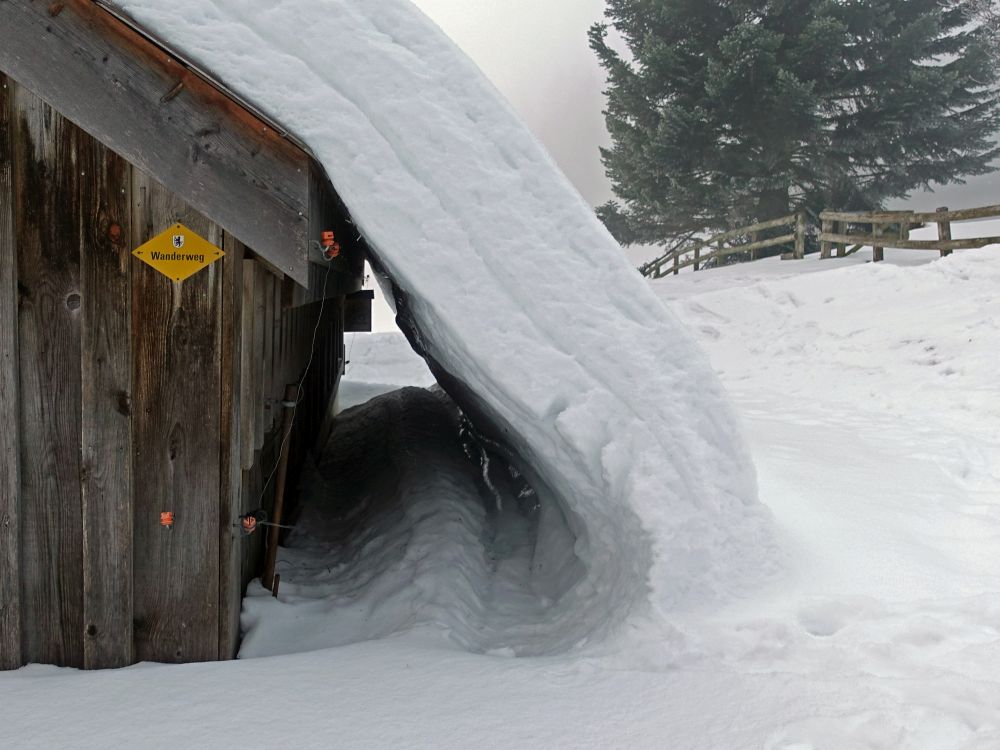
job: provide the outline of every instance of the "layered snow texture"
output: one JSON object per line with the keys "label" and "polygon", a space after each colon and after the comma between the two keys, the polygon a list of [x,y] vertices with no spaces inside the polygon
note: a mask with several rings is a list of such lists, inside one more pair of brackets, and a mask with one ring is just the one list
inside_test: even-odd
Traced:
{"label": "layered snow texture", "polygon": [[438,379],[492,437],[506,444],[535,484],[549,489],[549,502],[561,503],[576,541],[572,553],[584,564],[585,576],[554,602],[548,614],[556,648],[608,632],[626,618],[716,600],[739,588],[742,577],[763,568],[772,548],[765,516],[757,506],[754,472],[720,385],[692,340],[655,299],[589,208],[481,73],[433,24],[405,0],[282,0],[264,5],[252,0],[126,0],[123,10],[291,129],[320,159],[405,305],[413,341],[436,367]]}
{"label": "layered snow texture", "polygon": [[767,517],[757,504],[754,471],[722,389],[700,351],[627,263],[620,249],[535,139],[471,62],[426,18],[405,0],[277,0],[125,0],[119,4],[131,16],[284,124],[311,147],[326,170],[406,307],[404,325],[446,389],[492,438],[505,445],[548,505],[557,505],[576,542],[557,553],[573,555],[582,565],[583,575],[553,600],[546,614],[553,650],[605,636],[630,616],[637,622],[727,597],[766,568],[774,555]]}

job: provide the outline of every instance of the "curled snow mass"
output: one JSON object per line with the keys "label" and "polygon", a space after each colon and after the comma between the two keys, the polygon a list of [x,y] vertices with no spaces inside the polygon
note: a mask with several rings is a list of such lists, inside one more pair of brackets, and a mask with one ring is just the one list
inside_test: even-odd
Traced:
{"label": "curled snow mass", "polygon": [[282,123],[308,144],[325,168],[396,291],[402,326],[445,388],[487,436],[507,446],[531,480],[556,497],[576,538],[574,551],[584,569],[579,579],[552,604],[553,649],[605,636],[628,618],[643,618],[725,597],[765,564],[773,548],[766,517],[757,503],[754,472],[721,386],[691,338],[654,297],[590,209],[488,81],[440,30],[405,0],[275,0],[125,0],[123,10]]}

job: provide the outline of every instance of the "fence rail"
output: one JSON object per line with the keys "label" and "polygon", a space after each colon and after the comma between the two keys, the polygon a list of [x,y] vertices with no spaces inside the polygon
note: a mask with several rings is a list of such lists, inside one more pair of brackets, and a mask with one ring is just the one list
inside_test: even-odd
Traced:
{"label": "fence rail", "polygon": [[[953,240],[951,223],[979,219],[1000,217],[1000,204],[985,207],[951,211],[945,206],[933,212],[900,211],[888,212],[848,212],[824,211],[819,215],[822,224],[819,236],[821,258],[830,258],[835,245],[838,257],[846,255],[846,245],[869,246],[873,248],[873,262],[883,261],[885,247],[901,249],[936,250],[943,257],[958,249],[974,249],[1000,243],[1000,237],[983,237]],[[909,231],[929,223],[937,224],[938,240],[909,240]],[[858,225],[870,227],[870,231],[862,232],[857,230]]]}
{"label": "fence rail", "polygon": [[[739,253],[749,252],[755,261],[760,250],[783,245],[795,246],[789,257],[804,258],[808,222],[805,212],[797,213],[718,234],[703,240],[696,240],[692,244],[670,251],[640,267],[639,271],[646,277],[659,278],[669,273],[678,274],[681,269],[692,265],[697,272],[705,263]],[[759,232],[788,226],[792,233],[762,240],[755,239]],[[750,243],[732,244],[732,240],[750,236]]]}
{"label": "fence rail", "polygon": [[[820,244],[820,258],[831,258],[835,247],[837,257],[845,257],[865,247],[873,247],[873,262],[883,261],[885,248],[936,250],[943,257],[958,249],[974,249],[1000,243],[1000,237],[994,236],[963,239],[952,239],[951,223],[1000,217],[1000,204],[982,207],[954,210],[944,207],[932,212],[901,211],[855,212],[826,210],[819,215],[820,229],[817,236]],[[639,267],[639,271],[646,277],[659,278],[693,265],[696,272],[708,263],[734,254],[751,252],[751,260],[756,260],[760,250],[781,245],[793,247],[792,252],[782,254],[782,259],[801,259],[805,257],[806,236],[811,230],[805,211],[729,231],[672,250]],[[938,236],[937,240],[910,240],[909,232],[933,223],[937,225]],[[758,241],[759,232],[788,226],[792,232]],[[750,242],[733,244],[732,240],[749,238]]]}

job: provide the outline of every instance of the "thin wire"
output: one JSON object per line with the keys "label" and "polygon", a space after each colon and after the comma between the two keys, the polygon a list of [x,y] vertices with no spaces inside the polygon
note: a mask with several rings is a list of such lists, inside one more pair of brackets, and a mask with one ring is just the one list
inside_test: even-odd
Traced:
{"label": "thin wire", "polygon": [[351,343],[346,356],[344,364],[344,373],[345,375],[347,370],[347,366],[352,360],[352,354],[354,345],[357,339],[357,333],[352,333]]}
{"label": "thin wire", "polygon": [[332,269],[332,262],[328,262],[322,290],[320,307],[316,322],[313,330],[310,348],[310,356],[304,371],[297,384],[297,390],[291,418],[289,423],[289,427],[282,439],[275,464],[267,478],[259,496],[257,504],[260,508],[263,499],[280,463],[282,454],[293,429],[298,407],[303,397],[303,387],[315,357],[316,340],[318,332],[322,322],[326,301],[326,293],[328,280]]}

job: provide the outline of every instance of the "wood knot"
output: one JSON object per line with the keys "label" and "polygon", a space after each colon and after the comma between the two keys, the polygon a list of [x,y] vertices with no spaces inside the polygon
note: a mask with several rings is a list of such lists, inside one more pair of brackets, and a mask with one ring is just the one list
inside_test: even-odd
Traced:
{"label": "wood knot", "polygon": [[120,243],[122,236],[122,226],[117,222],[110,222],[108,229],[108,236],[113,243]]}
{"label": "wood knot", "polygon": [[97,635],[97,628],[95,624],[92,623],[87,626],[86,632],[88,636],[93,637]]}
{"label": "wood knot", "polygon": [[68,310],[75,312],[81,307],[81,295],[75,292],[70,294],[66,297],[65,304]]}
{"label": "wood knot", "polygon": [[120,391],[117,393],[116,404],[116,409],[118,413],[124,416],[131,416],[131,411],[130,394],[125,391]]}

